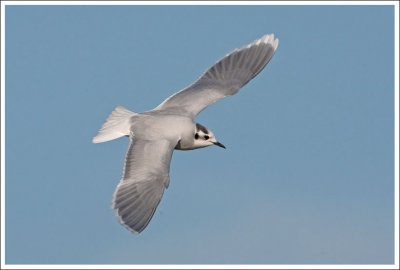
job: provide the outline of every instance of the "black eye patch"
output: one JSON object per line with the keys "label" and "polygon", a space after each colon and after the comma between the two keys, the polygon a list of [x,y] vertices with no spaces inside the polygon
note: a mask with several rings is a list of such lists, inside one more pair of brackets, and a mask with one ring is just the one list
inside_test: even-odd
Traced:
{"label": "black eye patch", "polygon": [[195,139],[198,139],[199,137],[198,133],[195,134]]}
{"label": "black eye patch", "polygon": [[208,140],[209,138],[208,134],[207,136],[206,134],[204,137],[205,140]]}

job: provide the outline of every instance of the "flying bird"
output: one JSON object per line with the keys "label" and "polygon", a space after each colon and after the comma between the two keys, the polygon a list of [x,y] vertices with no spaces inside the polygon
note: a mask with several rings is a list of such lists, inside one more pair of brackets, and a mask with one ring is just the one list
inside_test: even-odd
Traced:
{"label": "flying bird", "polygon": [[108,117],[92,141],[98,143],[109,141],[124,136],[129,137],[130,142],[126,153],[121,179],[115,190],[112,200],[112,209],[116,209],[116,214],[121,224],[134,234],[142,232],[149,223],[160,201],[165,189],[170,185],[169,173],[170,163],[174,149],[181,150],[191,150],[214,145],[225,148],[223,144],[217,141],[212,131],[202,125],[193,121],[196,116],[208,106],[221,99],[235,94],[264,68],[273,56],[278,46],[278,39],[274,39],[274,34],[268,34],[239,49],[235,49],[207,69],[193,84],[169,97],[154,109],[140,113],[136,113],[118,105]]}

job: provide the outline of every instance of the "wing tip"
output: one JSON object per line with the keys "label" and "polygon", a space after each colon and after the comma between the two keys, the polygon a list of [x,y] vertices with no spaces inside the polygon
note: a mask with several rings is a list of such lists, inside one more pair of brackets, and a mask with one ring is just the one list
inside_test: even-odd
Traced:
{"label": "wing tip", "polygon": [[275,47],[275,43],[276,43],[278,39],[276,37],[275,39],[275,34],[273,33],[271,34],[267,34],[260,38],[261,39],[259,39],[255,41],[261,40],[259,41],[266,44],[270,44],[274,46],[274,49]]}
{"label": "wing tip", "polygon": [[115,216],[116,217],[118,218],[119,223],[133,234],[136,235],[140,234],[148,225],[150,222],[153,216],[156,209],[157,208],[153,208],[151,214],[149,218],[146,218],[145,222],[140,225],[142,226],[138,226],[136,227],[138,228],[134,229],[135,226],[131,226],[126,223],[123,219],[121,215],[119,215],[119,209],[116,209]]}
{"label": "wing tip", "polygon": [[122,220],[121,216],[117,216],[118,218],[119,223],[132,233],[136,235],[137,235],[142,231],[145,229],[143,228],[139,231],[137,231],[132,228],[128,225]]}
{"label": "wing tip", "polygon": [[273,43],[274,50],[276,50],[279,44],[279,40],[277,37]]}
{"label": "wing tip", "polygon": [[105,141],[101,139],[100,136],[96,136],[92,138],[92,143],[94,143],[95,144],[104,142]]}
{"label": "wing tip", "polygon": [[270,33],[272,34],[266,34],[260,38],[256,40],[252,43],[246,46],[249,47],[253,45],[258,45],[262,43],[263,44],[270,44],[274,49],[275,51],[278,46],[279,40],[279,39],[275,37],[274,33]]}
{"label": "wing tip", "polygon": [[124,221],[121,215],[119,215],[119,209],[115,208],[115,204],[113,200],[112,204],[111,209],[116,210],[114,215],[115,215],[116,218],[118,218],[118,222],[124,227],[132,233],[136,235],[138,234],[145,229],[146,226],[145,226],[140,230],[135,230]]}

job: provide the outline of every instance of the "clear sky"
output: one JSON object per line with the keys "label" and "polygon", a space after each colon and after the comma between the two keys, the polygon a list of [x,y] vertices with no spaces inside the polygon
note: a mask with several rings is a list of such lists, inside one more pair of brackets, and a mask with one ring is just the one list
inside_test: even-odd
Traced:
{"label": "clear sky", "polygon": [[[394,258],[394,8],[390,6],[6,6],[5,29],[6,85],[6,162],[6,264],[331,264],[393,264]],[[170,95],[192,83],[206,68],[233,49],[249,43],[267,33],[274,33],[280,41],[276,54],[265,69],[236,95],[215,103],[200,114],[195,120],[210,129],[227,148],[212,147],[191,151],[175,151],[171,165],[171,181],[151,222],[142,234],[134,235],[119,224],[110,208],[112,195],[121,175],[128,139],[124,138],[101,144],[92,144],[91,140],[113,107],[121,105],[137,112],[152,109]]]}

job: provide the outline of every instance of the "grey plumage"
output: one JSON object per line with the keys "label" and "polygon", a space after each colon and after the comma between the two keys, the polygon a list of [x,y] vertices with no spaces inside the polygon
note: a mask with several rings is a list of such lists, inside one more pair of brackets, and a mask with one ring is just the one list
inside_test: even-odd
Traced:
{"label": "grey plumage", "polygon": [[139,233],[146,227],[153,215],[159,203],[165,189],[169,184],[169,170],[172,154],[175,144],[167,140],[150,141],[136,140],[132,137],[125,157],[125,161],[122,178],[114,194],[112,202],[112,208],[117,210],[116,214],[119,218],[120,223],[133,233]]}
{"label": "grey plumage", "polygon": [[199,113],[208,106],[222,98],[236,94],[240,88],[246,84],[260,72],[265,67],[272,57],[278,44],[278,39],[274,40],[273,35],[268,35],[263,37],[265,42],[259,42],[261,39],[254,42],[240,49],[236,49],[218,61],[203,73],[193,84],[171,96],[158,106],[154,110],[163,110],[181,115],[185,115],[193,119]]}
{"label": "grey plumage", "polygon": [[278,45],[278,41],[273,35],[266,35],[250,44],[239,49],[235,49],[206,70],[193,84],[171,96],[154,109],[143,113],[135,113],[119,106],[114,109],[93,139],[94,144],[129,135],[130,141],[125,157],[125,161],[121,180],[116,189],[112,201],[112,207],[115,211],[120,223],[133,233],[139,233],[143,231],[150,221],[160,201],[165,189],[169,187],[169,173],[170,163],[174,149],[183,150],[190,150],[215,145],[225,148],[223,144],[217,141],[213,133],[205,127],[193,121],[199,112],[218,100],[236,93],[265,67],[273,55]]}

